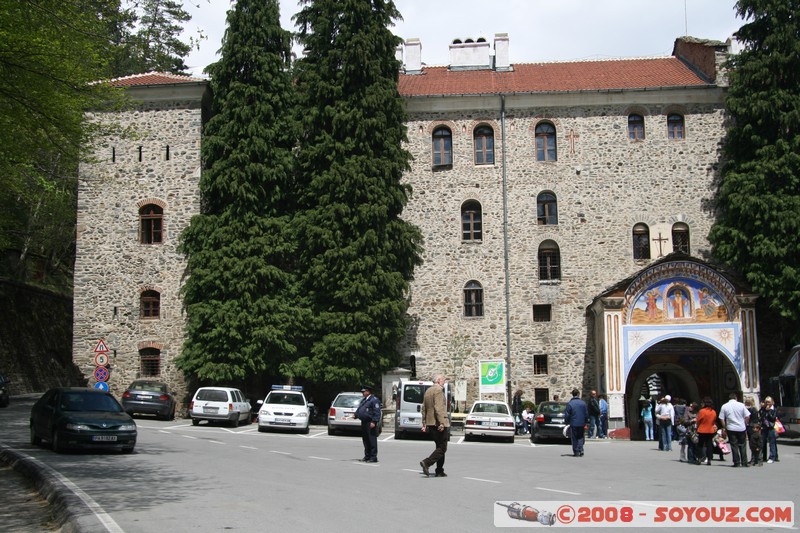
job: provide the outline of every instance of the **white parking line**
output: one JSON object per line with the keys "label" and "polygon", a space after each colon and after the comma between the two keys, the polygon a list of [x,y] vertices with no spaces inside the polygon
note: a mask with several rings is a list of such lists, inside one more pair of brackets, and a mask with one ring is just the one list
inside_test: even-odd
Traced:
{"label": "white parking line", "polygon": [[381,439],[381,442],[383,442],[394,439],[394,434],[390,434],[392,435],[388,435],[388,436]]}
{"label": "white parking line", "polygon": [[568,491],[553,489],[546,488],[542,487],[533,487],[537,490],[567,494],[572,495],[581,495],[581,493]]}
{"label": "white parking line", "polygon": [[197,440],[197,437],[186,435],[182,435],[182,437],[190,439]]}
{"label": "white parking line", "polygon": [[477,481],[491,483],[499,484],[503,483],[501,481],[489,480],[485,479],[468,477],[464,477],[464,479],[472,480]]}
{"label": "white parking line", "polygon": [[239,447],[242,448],[254,450],[258,450],[258,448],[249,446],[240,445]]}
{"label": "white parking line", "polygon": [[278,451],[274,450],[270,450],[270,453],[274,453],[284,455],[293,455],[289,452]]}
{"label": "white parking line", "polygon": [[159,430],[159,433],[169,434],[173,433],[172,432],[164,430]]}
{"label": "white parking line", "polygon": [[330,461],[331,459],[329,458],[313,456],[309,456],[310,459],[314,459],[321,460]]}
{"label": "white parking line", "polygon": [[321,435],[327,435],[327,431],[323,431],[325,432],[316,433],[312,435],[308,435],[305,437],[309,438],[313,438],[317,437]]}
{"label": "white parking line", "polygon": [[225,445],[226,443],[220,441],[212,440],[209,439],[208,442],[214,443],[217,444]]}

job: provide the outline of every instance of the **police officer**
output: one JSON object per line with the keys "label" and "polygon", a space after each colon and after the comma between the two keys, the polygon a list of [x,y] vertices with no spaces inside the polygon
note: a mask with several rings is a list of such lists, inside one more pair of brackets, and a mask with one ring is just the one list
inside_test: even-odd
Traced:
{"label": "police officer", "polygon": [[380,402],[373,394],[373,387],[366,385],[362,385],[361,391],[363,394],[363,399],[357,408],[354,416],[361,421],[362,439],[364,446],[364,454],[362,462],[377,463],[377,443],[378,425],[381,419],[381,407]]}

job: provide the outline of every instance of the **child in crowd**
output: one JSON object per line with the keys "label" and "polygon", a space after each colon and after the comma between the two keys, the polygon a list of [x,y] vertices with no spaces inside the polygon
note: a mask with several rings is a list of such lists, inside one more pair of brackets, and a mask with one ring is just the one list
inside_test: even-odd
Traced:
{"label": "child in crowd", "polygon": [[722,429],[718,429],[716,436],[713,437],[714,449],[714,453],[719,454],[719,460],[724,461],[724,455],[730,453],[730,447],[729,449],[728,439]]}
{"label": "child in crowd", "polygon": [[762,443],[761,428],[760,424],[757,423],[750,425],[749,438],[749,446],[752,458],[750,462],[753,466],[763,466],[763,461],[761,460],[762,450],[761,451]]}

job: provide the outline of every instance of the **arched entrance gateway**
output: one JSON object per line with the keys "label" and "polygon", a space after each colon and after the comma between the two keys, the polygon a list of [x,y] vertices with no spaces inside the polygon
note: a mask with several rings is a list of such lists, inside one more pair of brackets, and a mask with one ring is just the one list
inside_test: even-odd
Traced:
{"label": "arched entrance gateway", "polygon": [[641,400],[661,397],[666,394],[696,402],[708,394],[719,408],[730,392],[741,392],[748,396],[759,397],[758,368],[754,306],[757,296],[745,293],[719,272],[705,263],[691,259],[674,259],[674,255],[652,265],[598,297],[590,307],[596,321],[594,329],[599,387],[608,396],[610,427],[630,427],[632,439],[644,438],[638,422]]}

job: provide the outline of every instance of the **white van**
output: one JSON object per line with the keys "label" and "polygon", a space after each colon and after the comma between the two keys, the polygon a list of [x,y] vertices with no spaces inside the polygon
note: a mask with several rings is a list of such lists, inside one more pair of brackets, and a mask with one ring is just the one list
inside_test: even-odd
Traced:
{"label": "white van", "polygon": [[[401,380],[397,385],[395,427],[395,439],[404,439],[408,433],[422,433],[422,419],[421,410],[425,391],[435,383],[431,381],[411,381]],[[448,416],[452,411],[452,394],[449,382],[444,385]]]}
{"label": "white van", "polygon": [[224,422],[236,428],[241,422],[250,423],[251,406],[240,390],[234,388],[220,387],[202,387],[197,390],[189,406],[189,413],[193,425],[198,425],[202,419],[210,422]]}

